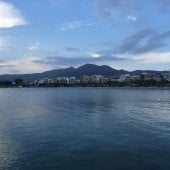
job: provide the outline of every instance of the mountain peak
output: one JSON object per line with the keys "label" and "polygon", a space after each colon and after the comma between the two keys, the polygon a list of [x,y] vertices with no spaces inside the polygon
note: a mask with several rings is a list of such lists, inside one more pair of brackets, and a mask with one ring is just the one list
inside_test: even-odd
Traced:
{"label": "mountain peak", "polygon": [[87,63],[83,65],[82,64],[79,68],[78,66],[78,70],[80,68],[93,67],[98,67],[100,66],[93,64]]}

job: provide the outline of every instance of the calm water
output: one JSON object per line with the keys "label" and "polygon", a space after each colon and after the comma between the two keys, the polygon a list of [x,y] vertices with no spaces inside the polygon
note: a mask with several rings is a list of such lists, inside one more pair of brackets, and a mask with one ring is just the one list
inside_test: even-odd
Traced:
{"label": "calm water", "polygon": [[40,88],[38,89],[0,89],[0,169],[19,170],[35,170],[39,169],[56,170],[120,170],[170,170],[170,91],[166,90],[144,90],[112,89],[78,88]]}

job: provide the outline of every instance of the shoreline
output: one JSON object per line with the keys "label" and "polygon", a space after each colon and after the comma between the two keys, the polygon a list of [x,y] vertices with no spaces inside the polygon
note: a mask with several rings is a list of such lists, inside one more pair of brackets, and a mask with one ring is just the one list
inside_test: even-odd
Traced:
{"label": "shoreline", "polygon": [[170,90],[170,87],[130,87],[126,86],[122,87],[112,87],[102,86],[104,87],[100,86],[96,87],[92,86],[85,86],[87,87],[81,86],[74,86],[70,87],[72,86],[64,87],[65,86],[57,87],[52,87],[48,86],[50,87],[0,87],[0,89],[35,89],[39,88],[37,89],[41,88],[39,89],[44,88],[67,88],[65,89],[70,88],[81,88],[85,89],[86,88],[101,89],[134,89],[139,90],[137,89],[144,90]]}

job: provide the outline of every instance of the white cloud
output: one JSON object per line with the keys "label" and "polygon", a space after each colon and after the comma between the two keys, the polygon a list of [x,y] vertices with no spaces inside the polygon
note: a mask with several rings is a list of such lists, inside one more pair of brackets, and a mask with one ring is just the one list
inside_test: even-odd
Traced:
{"label": "white cloud", "polygon": [[162,53],[149,53],[140,55],[132,56],[132,59],[136,60],[140,62],[148,63],[153,64],[165,64],[170,63],[170,52],[166,52]]}
{"label": "white cloud", "polygon": [[32,51],[35,50],[37,50],[38,49],[40,44],[37,42],[28,47],[27,48]]}
{"label": "white cloud", "polygon": [[101,56],[101,54],[95,53],[91,53],[90,56],[94,58],[102,57]]}
{"label": "white cloud", "polygon": [[96,25],[94,24],[96,23],[87,21],[81,20],[77,20],[69,22],[68,22],[61,25],[60,28],[61,31],[65,31],[72,30],[82,27],[86,27]]}
{"label": "white cloud", "polygon": [[13,4],[0,0],[0,28],[10,28],[16,26],[23,25],[27,24],[27,23],[24,18],[21,14],[21,13]]}
{"label": "white cloud", "polygon": [[15,66],[15,69],[19,71],[17,72],[24,73],[38,73],[43,72],[47,70],[49,70],[52,68],[46,65],[41,65],[37,63],[35,63],[28,59],[29,60],[21,61],[17,62]]}
{"label": "white cloud", "polygon": [[139,19],[135,16],[128,15],[127,18],[128,21],[132,21],[135,22]]}
{"label": "white cloud", "polygon": [[54,69],[51,66],[43,64],[41,64],[33,62],[34,59],[36,59],[36,57],[34,58],[30,58],[27,56],[29,58],[25,59],[19,59],[15,58],[6,60],[2,60],[4,61],[0,63],[0,74],[5,74],[22,73],[22,74],[29,73],[39,73],[49,70]]}

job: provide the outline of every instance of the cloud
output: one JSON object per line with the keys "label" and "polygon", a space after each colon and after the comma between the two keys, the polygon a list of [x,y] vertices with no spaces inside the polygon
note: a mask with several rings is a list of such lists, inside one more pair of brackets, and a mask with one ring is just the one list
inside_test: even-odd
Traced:
{"label": "cloud", "polygon": [[114,50],[115,53],[124,54],[124,53],[135,54],[146,53],[151,51],[155,49],[157,49],[163,47],[167,45],[164,41],[169,38],[170,38],[170,30],[163,32],[161,32],[159,33],[151,29],[147,29],[138,32],[124,40],[124,42],[118,47]]}
{"label": "cloud", "polygon": [[169,63],[170,65],[170,52],[158,53],[152,52],[150,53],[144,54],[140,54],[135,56],[131,56],[132,59],[137,61],[151,64],[167,64]]}
{"label": "cloud", "polygon": [[55,66],[70,66],[70,65],[74,66],[81,65],[87,63],[91,63],[104,62],[119,61],[126,60],[130,60],[122,57],[116,56],[111,55],[113,56],[109,56],[101,55],[96,53],[92,53],[90,54],[89,55],[80,57],[81,56],[73,57],[68,57],[56,56],[52,56],[41,59],[37,59],[32,62],[34,62],[40,64]]}
{"label": "cloud", "polygon": [[34,51],[32,50],[37,50],[38,49],[40,44],[37,42],[33,44],[32,45],[27,47],[29,50]]}
{"label": "cloud", "polygon": [[61,25],[59,29],[62,31],[74,30],[79,28],[82,27],[87,27],[95,25],[95,23],[93,22],[82,20],[76,20],[74,21],[68,22]]}
{"label": "cloud", "polygon": [[21,13],[13,4],[0,0],[0,28],[10,28],[16,26],[23,25],[27,24],[26,20],[24,18],[21,14]]}
{"label": "cloud", "polygon": [[79,52],[81,50],[78,48],[70,47],[66,47],[65,50],[69,52]]}
{"label": "cloud", "polygon": [[95,0],[95,4],[98,11],[100,15],[101,16],[105,19],[108,19],[113,17],[118,14],[119,15],[121,15],[129,12],[135,10],[136,4],[137,3],[133,0],[123,0],[125,1],[117,0]]}
{"label": "cloud", "polygon": [[14,65],[4,64],[0,64],[0,68],[2,69],[3,68],[11,68],[16,67]]}
{"label": "cloud", "polygon": [[135,16],[128,15],[127,18],[128,21],[132,21],[135,22],[139,19]]}
{"label": "cloud", "polygon": [[96,58],[101,57],[101,54],[97,53],[91,53],[90,56]]}
{"label": "cloud", "polygon": [[[153,52],[151,53],[143,54],[139,54],[135,55],[131,54],[124,55],[123,54],[124,58],[121,56],[117,56],[111,55],[113,56],[107,56],[101,55],[97,57],[94,57],[94,54],[97,55],[97,53],[93,53],[90,55],[86,57],[76,57],[68,58],[70,57],[53,56],[44,58],[40,58],[36,57],[26,59],[16,59],[16,58],[5,60],[0,60],[0,74],[7,74],[20,73],[24,74],[25,73],[34,73],[43,72],[48,70],[66,67],[71,66],[79,66],[83,64],[89,63],[100,64],[108,64],[118,69],[121,69],[123,64],[126,64],[124,67],[127,67],[126,61],[129,61],[142,64],[149,64],[149,65],[153,64],[160,65],[170,64],[170,54],[169,52],[165,53],[159,53]],[[122,63],[122,61],[125,61],[125,63]],[[121,65],[119,65],[120,63],[121,61]]]}
{"label": "cloud", "polygon": [[[133,24],[133,26],[140,29],[146,27],[156,27],[158,28],[167,26],[167,20],[166,18],[170,17],[169,11],[170,7],[170,0],[150,0],[146,2],[147,1],[129,0],[94,0],[95,2],[95,7],[97,12],[101,18],[105,21],[110,22],[111,25],[115,27],[118,25],[122,24],[128,25]],[[128,21],[130,22],[124,22],[126,21],[124,20]]]}
{"label": "cloud", "polygon": [[28,56],[28,59],[24,58],[26,59],[13,58],[0,61],[0,74],[5,74],[22,73],[22,74],[29,73],[36,73],[41,72],[52,69],[53,68],[47,65],[39,64],[32,61],[36,59],[34,58],[29,58]]}
{"label": "cloud", "polygon": [[0,64],[4,63],[6,61],[1,59],[0,60]]}

